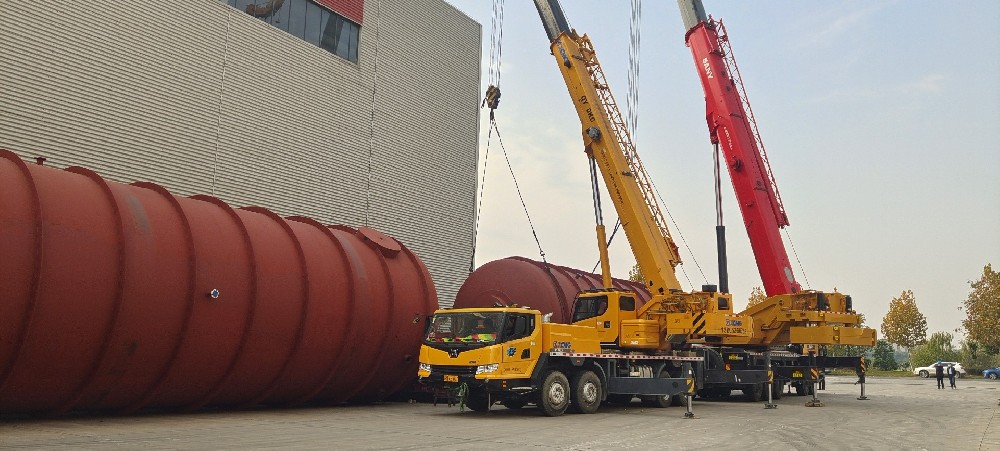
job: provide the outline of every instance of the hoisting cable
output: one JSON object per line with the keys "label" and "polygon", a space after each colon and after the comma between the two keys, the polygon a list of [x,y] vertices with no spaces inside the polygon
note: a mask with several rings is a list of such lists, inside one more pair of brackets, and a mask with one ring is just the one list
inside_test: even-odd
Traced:
{"label": "hoisting cable", "polygon": [[500,146],[503,152],[519,198],[528,221],[531,232],[536,242],[540,256],[544,264],[548,267],[547,261],[545,258],[545,254],[542,248],[531,218],[525,203],[510,161],[503,144],[501,135],[495,121],[491,121],[492,127],[496,132]]}
{"label": "hoisting cable", "polygon": [[811,289],[811,285],[809,281],[803,266],[800,260],[793,242],[789,233],[787,229],[783,229],[783,230],[795,257],[803,276],[803,278],[806,284],[806,289]]}
{"label": "hoisting cable", "polygon": [[501,60],[502,56],[503,18],[504,0],[494,0],[493,4],[490,58],[490,62],[488,75],[489,79],[489,85],[483,98],[482,107],[490,107],[490,120],[492,121],[501,96],[500,87]]}
{"label": "hoisting cable", "polygon": [[493,130],[495,126],[495,110],[498,106],[500,95],[499,85],[500,81],[500,69],[502,45],[503,0],[494,0],[493,7],[489,72],[489,86],[486,91],[481,107],[490,107],[487,142],[484,154],[483,172],[481,178],[480,189],[476,211],[469,273],[473,272],[475,268],[475,257],[477,245],[478,229],[484,192],[489,151]]}
{"label": "hoisting cable", "polygon": [[626,126],[630,131],[634,140],[637,136],[638,106],[638,98],[639,65],[641,10],[641,0],[631,0],[630,40],[628,53],[629,69],[627,76],[626,119]]}
{"label": "hoisting cable", "polygon": [[[669,209],[664,206],[666,205],[654,184],[653,189],[662,206],[664,205],[663,211],[664,210],[673,225],[685,248],[691,256],[691,258],[706,284],[708,279],[697,260],[691,248],[684,237],[678,224],[671,214]],[[683,265],[679,265],[683,274],[691,287],[695,287],[687,273]]]}

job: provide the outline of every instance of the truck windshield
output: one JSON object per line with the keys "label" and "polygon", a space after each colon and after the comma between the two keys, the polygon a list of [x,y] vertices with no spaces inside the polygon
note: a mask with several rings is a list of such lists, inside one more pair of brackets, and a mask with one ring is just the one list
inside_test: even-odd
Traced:
{"label": "truck windshield", "polygon": [[430,345],[455,343],[478,344],[483,345],[495,343],[498,338],[500,328],[503,323],[504,312],[467,312],[465,313],[440,313],[433,316],[424,342]]}

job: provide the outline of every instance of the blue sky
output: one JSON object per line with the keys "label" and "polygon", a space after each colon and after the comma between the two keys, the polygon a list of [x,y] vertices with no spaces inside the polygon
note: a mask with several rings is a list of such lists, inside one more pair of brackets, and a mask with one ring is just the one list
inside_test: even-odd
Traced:
{"label": "blue sky", "polygon": [[[811,289],[849,293],[872,327],[878,328],[892,298],[909,288],[928,321],[928,333],[957,329],[965,315],[958,309],[986,262],[1000,266],[1000,36],[1000,1],[931,2],[927,1],[752,2],[704,0],[706,12],[725,22],[790,221],[787,231],[801,265],[791,256],[797,279]],[[588,171],[580,137],[580,127],[532,2],[525,0],[505,3],[501,67],[502,98],[496,117],[506,150],[548,262],[589,270],[598,261]],[[716,281],[711,145],[704,121],[704,100],[675,1],[646,1],[642,6],[637,148],[677,227],[671,229],[686,261],[679,277],[688,289]],[[477,265],[512,255],[541,259],[495,134],[486,167],[477,248]],[[629,1],[566,1],[562,4],[572,26],[591,37],[620,108],[625,109],[629,32]],[[753,286],[762,286],[727,178],[723,179],[723,200],[728,234],[730,286],[739,309]],[[483,84],[488,82],[492,3],[481,0],[448,0],[483,26]],[[612,273],[625,278],[634,262],[623,233],[612,244]],[[480,177],[482,182],[487,133],[485,113],[480,138]],[[610,229],[617,215],[606,207],[605,221]]]}

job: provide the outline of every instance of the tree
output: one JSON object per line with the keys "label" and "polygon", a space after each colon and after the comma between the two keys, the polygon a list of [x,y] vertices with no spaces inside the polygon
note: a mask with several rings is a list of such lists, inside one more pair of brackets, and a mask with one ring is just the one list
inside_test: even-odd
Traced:
{"label": "tree", "polygon": [[[831,345],[827,347],[827,355],[832,356],[860,356],[864,355],[867,356],[871,350],[871,346],[859,345]],[[859,314],[860,323],[856,326],[861,328],[866,327],[866,319],[864,314]]]}
{"label": "tree", "polygon": [[910,354],[910,362],[913,367],[926,366],[938,360],[949,361],[958,361],[960,356],[953,344],[953,334],[946,332],[935,332],[931,336],[924,344],[912,348]]}
{"label": "tree", "polygon": [[747,307],[748,308],[761,303],[767,298],[761,287],[754,287],[749,295]]}
{"label": "tree", "polygon": [[970,282],[971,290],[963,305],[967,316],[962,323],[969,339],[982,345],[988,353],[995,354],[1000,348],[1000,272],[993,271],[990,263],[986,263],[979,281]]}
{"label": "tree", "polygon": [[636,263],[629,272],[628,279],[634,282],[645,285],[645,280],[638,263]]}
{"label": "tree", "polygon": [[908,348],[925,343],[926,339],[927,325],[926,318],[917,307],[912,290],[904,290],[899,297],[890,300],[888,312],[883,318],[880,330],[884,338],[891,343]]}
{"label": "tree", "polygon": [[880,370],[885,370],[889,371],[898,369],[898,365],[894,357],[895,352],[891,343],[884,339],[878,339],[873,351],[873,367]]}

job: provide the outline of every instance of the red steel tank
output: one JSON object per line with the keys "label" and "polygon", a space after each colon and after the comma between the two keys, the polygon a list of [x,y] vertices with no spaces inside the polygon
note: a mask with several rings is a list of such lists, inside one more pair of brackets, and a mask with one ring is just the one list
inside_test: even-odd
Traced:
{"label": "red steel tank", "polygon": [[[457,293],[454,308],[483,307],[493,306],[497,303],[526,305],[544,312],[553,314],[551,321],[557,323],[567,323],[571,320],[573,303],[578,292],[602,287],[601,276],[581,270],[555,265],[515,256],[497,260],[484,264],[471,273]],[[613,284],[616,288],[631,290],[638,294],[637,305],[642,305],[652,297],[642,284],[623,279],[613,279]]]}
{"label": "red steel tank", "polygon": [[193,409],[205,406],[293,405],[311,401],[339,402],[378,399],[399,390],[414,378],[425,317],[438,307],[436,293],[426,267],[411,251],[392,238],[367,227],[326,226],[305,217],[282,218],[258,206],[236,209],[210,196],[176,197],[153,183],[118,184],[106,181],[92,171],[77,166],[62,170],[25,163],[14,153],[0,148],[0,411],[59,414],[72,410],[131,412],[144,407]]}

